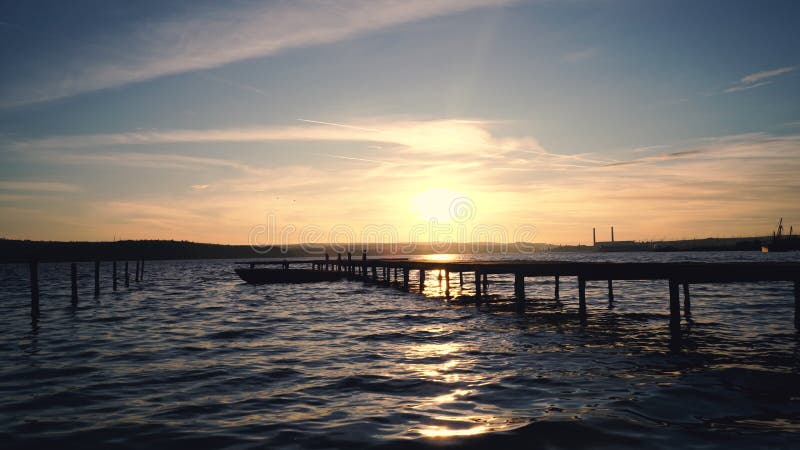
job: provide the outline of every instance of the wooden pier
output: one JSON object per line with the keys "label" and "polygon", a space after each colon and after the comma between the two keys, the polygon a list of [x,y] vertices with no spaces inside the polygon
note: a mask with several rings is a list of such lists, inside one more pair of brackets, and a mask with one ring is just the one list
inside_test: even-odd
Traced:
{"label": "wooden pier", "polygon": [[[31,318],[35,323],[40,315],[40,304],[39,299],[40,295],[39,280],[39,261],[31,261],[29,265],[31,304]],[[73,307],[77,306],[79,301],[78,278],[78,266],[76,262],[72,262],[70,265],[71,302]],[[102,261],[94,260],[94,297],[99,297],[101,293],[101,269]],[[117,264],[117,260],[111,260],[111,269],[112,291],[118,291]],[[136,259],[136,268],[135,281],[138,282],[144,279],[144,259]],[[124,284],[127,289],[130,286],[129,261],[125,259],[124,268]]]}
{"label": "wooden pier", "polygon": [[[349,279],[396,287],[406,291],[424,291],[427,272],[436,271],[443,282],[444,297],[449,300],[451,276],[457,273],[459,282],[463,286],[465,272],[474,289],[473,301],[479,308],[488,297],[488,275],[506,275],[514,277],[514,308],[517,313],[524,314],[526,310],[525,277],[554,277],[554,298],[558,299],[560,295],[560,285],[564,277],[576,278],[578,290],[578,314],[582,323],[587,320],[586,289],[587,282],[607,282],[609,306],[613,307],[614,297],[613,282],[620,280],[667,280],[668,294],[669,326],[673,343],[680,342],[681,308],[687,320],[691,315],[690,286],[694,284],[783,281],[794,283],[794,326],[800,332],[800,263],[622,263],[543,261],[444,261],[397,259],[367,259],[364,254],[360,260],[353,260],[349,254],[345,261],[339,254],[334,264],[328,256],[323,260],[298,259],[294,260],[243,261],[238,264],[247,264],[252,268],[261,265],[280,265],[288,271],[292,266],[321,271],[338,271],[347,273]],[[416,286],[410,284],[410,271],[419,271]],[[681,285],[683,292],[683,308],[680,301]]]}

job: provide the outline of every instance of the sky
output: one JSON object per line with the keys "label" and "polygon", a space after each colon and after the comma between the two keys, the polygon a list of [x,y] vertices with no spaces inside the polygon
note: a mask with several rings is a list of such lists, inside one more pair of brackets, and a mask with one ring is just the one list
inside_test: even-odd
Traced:
{"label": "sky", "polygon": [[779,219],[800,226],[800,1],[499,0],[185,1],[0,1],[0,238],[49,240],[173,239],[236,244],[286,242],[480,240],[532,241],[562,244],[591,243],[593,226],[604,241],[612,224],[618,241],[769,235]]}

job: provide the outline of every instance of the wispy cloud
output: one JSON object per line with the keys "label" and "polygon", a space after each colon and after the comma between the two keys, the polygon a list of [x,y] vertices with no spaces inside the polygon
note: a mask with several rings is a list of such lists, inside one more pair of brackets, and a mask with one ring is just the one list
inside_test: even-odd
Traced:
{"label": "wispy cloud", "polygon": [[756,83],[766,79],[775,77],[796,70],[796,66],[789,66],[776,69],[757,72],[743,77],[740,81],[745,84]]}
{"label": "wispy cloud", "polygon": [[691,150],[667,153],[647,157],[626,161],[620,161],[604,164],[599,167],[610,167],[627,166],[647,163],[693,157],[700,155],[706,152],[707,150],[697,149],[695,150]]}
{"label": "wispy cloud", "polygon": [[634,153],[642,153],[649,152],[654,150],[658,150],[669,147],[666,145],[660,144],[662,145],[653,145],[638,147],[631,149],[630,151]]}
{"label": "wispy cloud", "polygon": [[[712,137],[673,144],[652,146],[630,154],[635,160],[611,162],[592,154],[556,154],[541,147],[533,136],[499,136],[489,122],[470,120],[384,120],[313,123],[293,127],[223,130],[167,130],[141,135],[68,136],[70,147],[59,147],[59,137],[27,142],[19,157],[38,158],[41,164],[127,165],[130,176],[141,176],[134,168],[190,168],[188,187],[157,194],[92,192],[91,199],[79,203],[82,214],[67,212],[65,217],[81,225],[74,228],[90,239],[91,223],[115,224],[114,233],[134,237],[173,237],[209,241],[246,242],[250,226],[264,221],[267,213],[274,212],[281,222],[302,226],[310,224],[326,228],[345,223],[357,229],[370,223],[394,223],[401,228],[416,223],[409,210],[409,197],[439,186],[466,194],[478,205],[478,220],[512,226],[516,223],[533,223],[542,231],[541,239],[553,242],[574,242],[574,238],[597,224],[614,222],[620,230],[631,229],[631,238],[691,236],[685,233],[748,233],[771,226],[772,216],[786,215],[786,206],[798,203],[800,134],[784,136],[756,133]],[[219,158],[161,154],[165,143],[231,139],[294,138],[378,143],[382,147],[353,157],[310,145],[309,157],[280,165],[269,155],[236,154],[225,145],[203,150],[219,153]],[[48,226],[36,236],[50,237],[47,230],[62,225],[62,216],[49,212],[52,205],[37,202],[37,222]],[[338,158],[354,163],[324,164],[318,156]],[[138,151],[118,151],[119,142],[127,142]],[[115,149],[102,148],[110,141]],[[8,195],[29,194],[15,190]],[[669,230],[668,236],[652,234]]]}
{"label": "wispy cloud", "polygon": [[580,50],[566,53],[562,57],[562,61],[569,63],[576,63],[585,61],[597,57],[599,53],[596,48],[588,48]]}
{"label": "wispy cloud", "polygon": [[259,170],[248,165],[234,160],[159,153],[128,152],[90,153],[54,150],[49,150],[24,153],[24,157],[42,163],[52,164],[112,166],[154,169],[179,170],[206,170],[213,168],[233,169],[240,172],[258,174]]}
{"label": "wispy cloud", "polygon": [[515,151],[527,151],[546,153],[542,146],[533,138],[507,139],[496,137],[487,129],[488,122],[456,119],[417,121],[394,121],[372,120],[362,124],[347,124],[299,119],[310,125],[296,126],[247,127],[216,129],[187,129],[157,130],[106,134],[59,136],[15,142],[5,145],[17,151],[81,149],[126,146],[149,146],[161,144],[224,143],[237,143],[283,141],[322,141],[357,142],[391,144],[395,146],[392,150],[415,153],[492,155]]}
{"label": "wispy cloud", "polygon": [[728,88],[723,91],[725,93],[730,93],[748,90],[764,86],[773,83],[770,81],[763,81],[758,83],[746,85],[739,85]]}
{"label": "wispy cloud", "polygon": [[[800,135],[774,136],[764,133],[750,133],[746,134],[714,137],[700,139],[696,144],[684,150],[659,154],[626,161],[617,161],[601,165],[597,168],[610,168],[624,166],[640,165],[679,160],[711,159],[716,161],[724,159],[756,159],[765,160],[777,158],[790,158],[795,151],[800,147]],[[655,146],[652,148],[658,148],[664,146]]]}
{"label": "wispy cloud", "polygon": [[[337,2],[297,1],[260,3],[232,9],[226,5],[208,13],[198,8],[191,15],[140,24],[130,31],[107,39],[114,51],[101,58],[73,48],[66,67],[53,67],[44,62],[39,65],[39,73],[29,79],[21,79],[4,89],[0,107],[53,100],[78,94],[147,80],[167,75],[217,67],[237,61],[273,55],[289,49],[328,44],[377,30],[424,19],[480,8],[505,6],[516,0],[346,0]],[[257,88],[214,78],[218,81],[256,92]]]}
{"label": "wispy cloud", "polygon": [[20,191],[31,192],[48,192],[53,193],[78,192],[81,190],[79,186],[71,184],[56,182],[30,181],[0,181],[0,190]]}
{"label": "wispy cloud", "polygon": [[776,69],[757,72],[743,77],[737,82],[737,84],[724,90],[723,93],[731,93],[748,90],[768,85],[772,83],[772,79],[779,76],[796,70],[797,66],[788,66]]}

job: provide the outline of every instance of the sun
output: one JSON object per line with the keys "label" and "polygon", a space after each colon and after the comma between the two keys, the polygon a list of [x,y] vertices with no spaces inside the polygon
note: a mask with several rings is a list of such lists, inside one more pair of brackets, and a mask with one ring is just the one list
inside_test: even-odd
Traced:
{"label": "sun", "polygon": [[413,213],[417,214],[418,218],[425,221],[431,220],[435,220],[441,223],[449,222],[452,220],[451,213],[451,207],[456,200],[467,197],[463,194],[446,188],[432,188],[414,195],[410,199],[411,201],[410,208]]}

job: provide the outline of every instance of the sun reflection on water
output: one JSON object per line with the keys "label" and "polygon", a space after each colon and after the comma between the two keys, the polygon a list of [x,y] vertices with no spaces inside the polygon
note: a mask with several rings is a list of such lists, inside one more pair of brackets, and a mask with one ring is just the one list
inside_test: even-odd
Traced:
{"label": "sun reflection on water", "polygon": [[[471,375],[470,367],[473,363],[472,359],[464,356],[468,346],[455,342],[430,343],[411,345],[405,349],[405,357],[413,362],[406,364],[407,369],[424,378],[454,385],[450,392],[429,397],[421,397],[413,408],[425,413],[433,423],[416,424],[408,430],[425,438],[442,439],[473,436],[517,427],[522,425],[521,421],[486,413],[486,409],[472,399],[479,392],[469,387],[479,386],[486,381],[483,377]],[[434,336],[446,334],[451,330],[439,326],[423,328]]]}
{"label": "sun reflection on water", "polygon": [[464,436],[472,436],[485,433],[491,429],[485,425],[479,425],[471,428],[461,429],[452,429],[441,426],[429,426],[418,429],[419,433],[426,437],[436,438],[440,438]]}
{"label": "sun reflection on water", "polygon": [[428,260],[438,262],[447,262],[456,260],[461,259],[462,255],[452,254],[429,254],[431,255],[426,255],[425,260]]}
{"label": "sun reflection on water", "polygon": [[438,421],[443,421],[453,425],[444,425],[438,424],[424,425],[412,431],[416,432],[424,437],[433,438],[448,438],[472,436],[494,432],[502,431],[506,431],[524,426],[530,421],[518,418],[506,418],[494,416],[440,416],[435,418]]}

